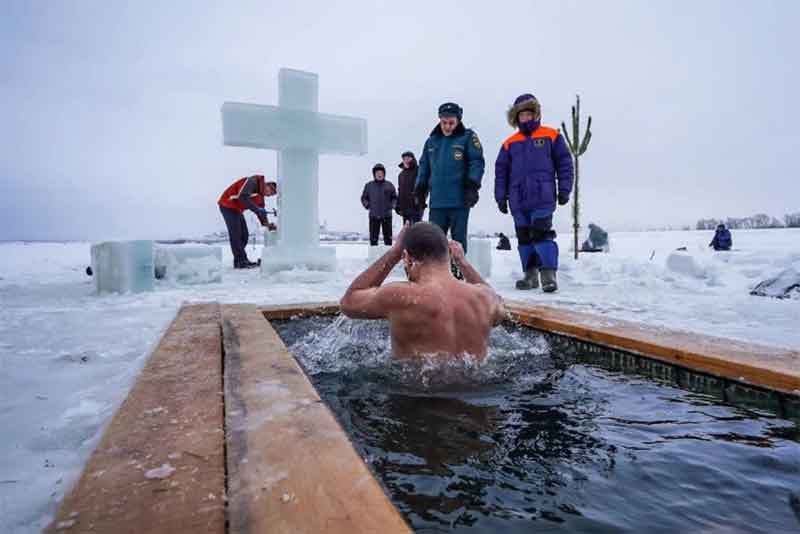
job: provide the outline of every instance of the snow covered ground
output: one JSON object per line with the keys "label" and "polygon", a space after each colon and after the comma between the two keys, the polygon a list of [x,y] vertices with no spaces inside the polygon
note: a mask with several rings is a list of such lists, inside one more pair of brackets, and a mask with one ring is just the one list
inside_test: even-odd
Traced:
{"label": "snow covered ground", "polygon": [[[367,248],[364,244],[336,244],[340,267],[336,273],[293,271],[262,279],[257,271],[225,271],[223,283],[204,286],[176,287],[158,281],[156,292],[134,295],[94,295],[91,280],[83,273],[90,260],[88,243],[0,243],[0,477],[0,532],[37,532],[46,525],[98,440],[107,421],[124,398],[138,371],[183,302],[199,301],[250,302],[264,305],[338,299],[354,276],[366,266]],[[507,298],[523,299],[660,325],[796,349],[800,348],[800,300],[778,300],[749,296],[750,287],[792,265],[800,269],[800,229],[734,231],[735,252],[715,253],[706,248],[712,232],[611,233],[611,254],[586,254],[576,263],[569,258],[566,235],[562,239],[561,291],[554,295],[514,290],[514,278],[520,274],[516,252],[494,252],[492,284]],[[669,253],[685,245],[688,254],[668,262],[677,270],[667,267]],[[225,250],[224,263],[230,265],[230,250]],[[261,254],[249,250],[251,259]]]}

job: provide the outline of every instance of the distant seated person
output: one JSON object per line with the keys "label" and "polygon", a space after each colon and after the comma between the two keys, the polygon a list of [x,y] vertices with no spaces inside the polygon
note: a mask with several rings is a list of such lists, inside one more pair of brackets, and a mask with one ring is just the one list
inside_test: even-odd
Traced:
{"label": "distant seated person", "polygon": [[590,231],[588,239],[584,241],[581,247],[581,252],[607,252],[610,250],[607,232],[600,227],[594,224],[589,224],[588,227]]}
{"label": "distant seated person", "polygon": [[385,245],[392,245],[392,212],[395,208],[397,203],[397,194],[394,185],[385,179],[385,168],[382,163],[377,163],[372,169],[373,179],[365,184],[361,198],[362,205],[369,212],[369,224],[370,246],[377,246],[380,232],[382,231]]}
{"label": "distant seated person", "polygon": [[[340,302],[342,312],[348,317],[364,319],[388,319],[390,323],[393,355],[399,358],[412,358],[424,355],[439,355],[453,357],[468,355],[482,359],[486,357],[490,331],[506,317],[503,301],[467,261],[462,246],[456,242],[448,242],[444,232],[437,226],[424,221],[411,226],[405,225],[393,247],[353,281]],[[409,281],[381,285],[395,265],[402,261]],[[464,275],[464,281],[457,280],[451,272],[450,263],[451,258]]]}
{"label": "distant seated person", "polygon": [[730,231],[724,224],[720,223],[717,227],[713,238],[709,246],[714,248],[715,251],[729,251],[732,247],[732,237]]}
{"label": "distant seated person", "polygon": [[234,261],[234,269],[241,269],[257,267],[261,262],[251,262],[247,257],[245,248],[249,238],[249,232],[244,215],[245,210],[249,210],[256,214],[261,224],[271,230],[275,230],[275,225],[269,222],[265,205],[265,197],[277,195],[277,182],[266,182],[264,175],[253,175],[241,178],[233,183],[224,191],[219,199],[218,204],[226,225]]}
{"label": "distant seated person", "polygon": [[509,238],[501,232],[498,236],[499,240],[498,244],[496,248],[498,250],[511,250],[511,246]]}

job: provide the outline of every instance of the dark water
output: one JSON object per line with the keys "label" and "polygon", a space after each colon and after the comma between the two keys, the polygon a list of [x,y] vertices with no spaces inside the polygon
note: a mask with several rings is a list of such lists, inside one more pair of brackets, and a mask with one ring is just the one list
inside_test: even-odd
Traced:
{"label": "dark water", "polygon": [[486,364],[399,363],[388,357],[388,330],[384,323],[320,318],[280,323],[276,326],[354,442],[355,447],[385,485],[394,503],[418,532],[700,532],[718,533],[749,532],[781,533],[800,532],[800,432],[797,423],[725,405],[710,398],[648,380],[576,363],[574,358],[551,354],[545,340],[532,331],[498,328],[493,335],[490,356]]}

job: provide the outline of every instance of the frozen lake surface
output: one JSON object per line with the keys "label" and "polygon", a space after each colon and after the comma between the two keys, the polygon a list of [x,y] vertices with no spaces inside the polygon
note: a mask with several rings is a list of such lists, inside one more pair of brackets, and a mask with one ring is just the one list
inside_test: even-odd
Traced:
{"label": "frozen lake surface", "polygon": [[[90,243],[0,243],[0,429],[0,532],[37,532],[46,525],[96,444],[103,429],[182,303],[199,301],[248,302],[265,305],[338,299],[352,280],[367,264],[366,244],[337,244],[338,271],[326,273],[297,270],[262,278],[258,270],[234,271],[228,247],[223,244],[225,269],[222,283],[203,286],[175,286],[157,280],[155,292],[132,295],[94,295],[92,281],[83,273],[89,262]],[[562,237],[562,269],[559,274],[560,291],[554,295],[514,290],[514,279],[521,275],[516,251],[495,251],[491,282],[504,297],[554,305],[662,326],[800,350],[800,300],[780,300],[750,296],[748,291],[760,281],[793,266],[800,270],[800,229],[734,231],[735,252],[716,253],[707,248],[712,232],[612,233],[610,254],[583,254],[577,264],[568,256],[566,235]],[[681,256],[668,258],[679,246],[688,249]],[[260,251],[247,247],[250,258],[260,258]]]}

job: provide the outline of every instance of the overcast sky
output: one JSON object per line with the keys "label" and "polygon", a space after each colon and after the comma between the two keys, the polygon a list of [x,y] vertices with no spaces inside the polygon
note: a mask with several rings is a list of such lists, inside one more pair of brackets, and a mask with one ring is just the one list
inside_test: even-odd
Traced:
{"label": "overcast sky", "polygon": [[[373,163],[383,161],[396,184],[398,156],[408,148],[418,153],[436,121],[436,106],[451,99],[463,105],[465,124],[478,132],[488,161],[481,201],[471,217],[471,230],[512,230],[511,219],[498,213],[493,198],[494,162],[501,141],[512,132],[505,120],[505,110],[520,93],[533,92],[543,104],[543,123],[555,126],[567,119],[575,94],[580,92],[584,111],[593,115],[593,140],[581,164],[583,224],[594,221],[612,229],[689,224],[704,216],[743,216],[762,211],[777,216],[800,209],[800,115],[799,2],[711,1],[647,2],[404,1],[386,2],[207,2],[3,0],[0,11],[0,239],[98,239],[197,235],[225,228],[215,202],[223,189],[237,177],[255,173],[276,176],[276,155],[270,151],[222,147],[220,105],[227,100],[277,105],[277,72],[282,67],[313,71],[320,76],[320,111],[367,118],[370,150],[365,157],[323,156],[320,162],[320,217],[335,229],[367,230],[367,217],[358,200]],[[566,229],[570,209],[560,208],[556,224]]]}

